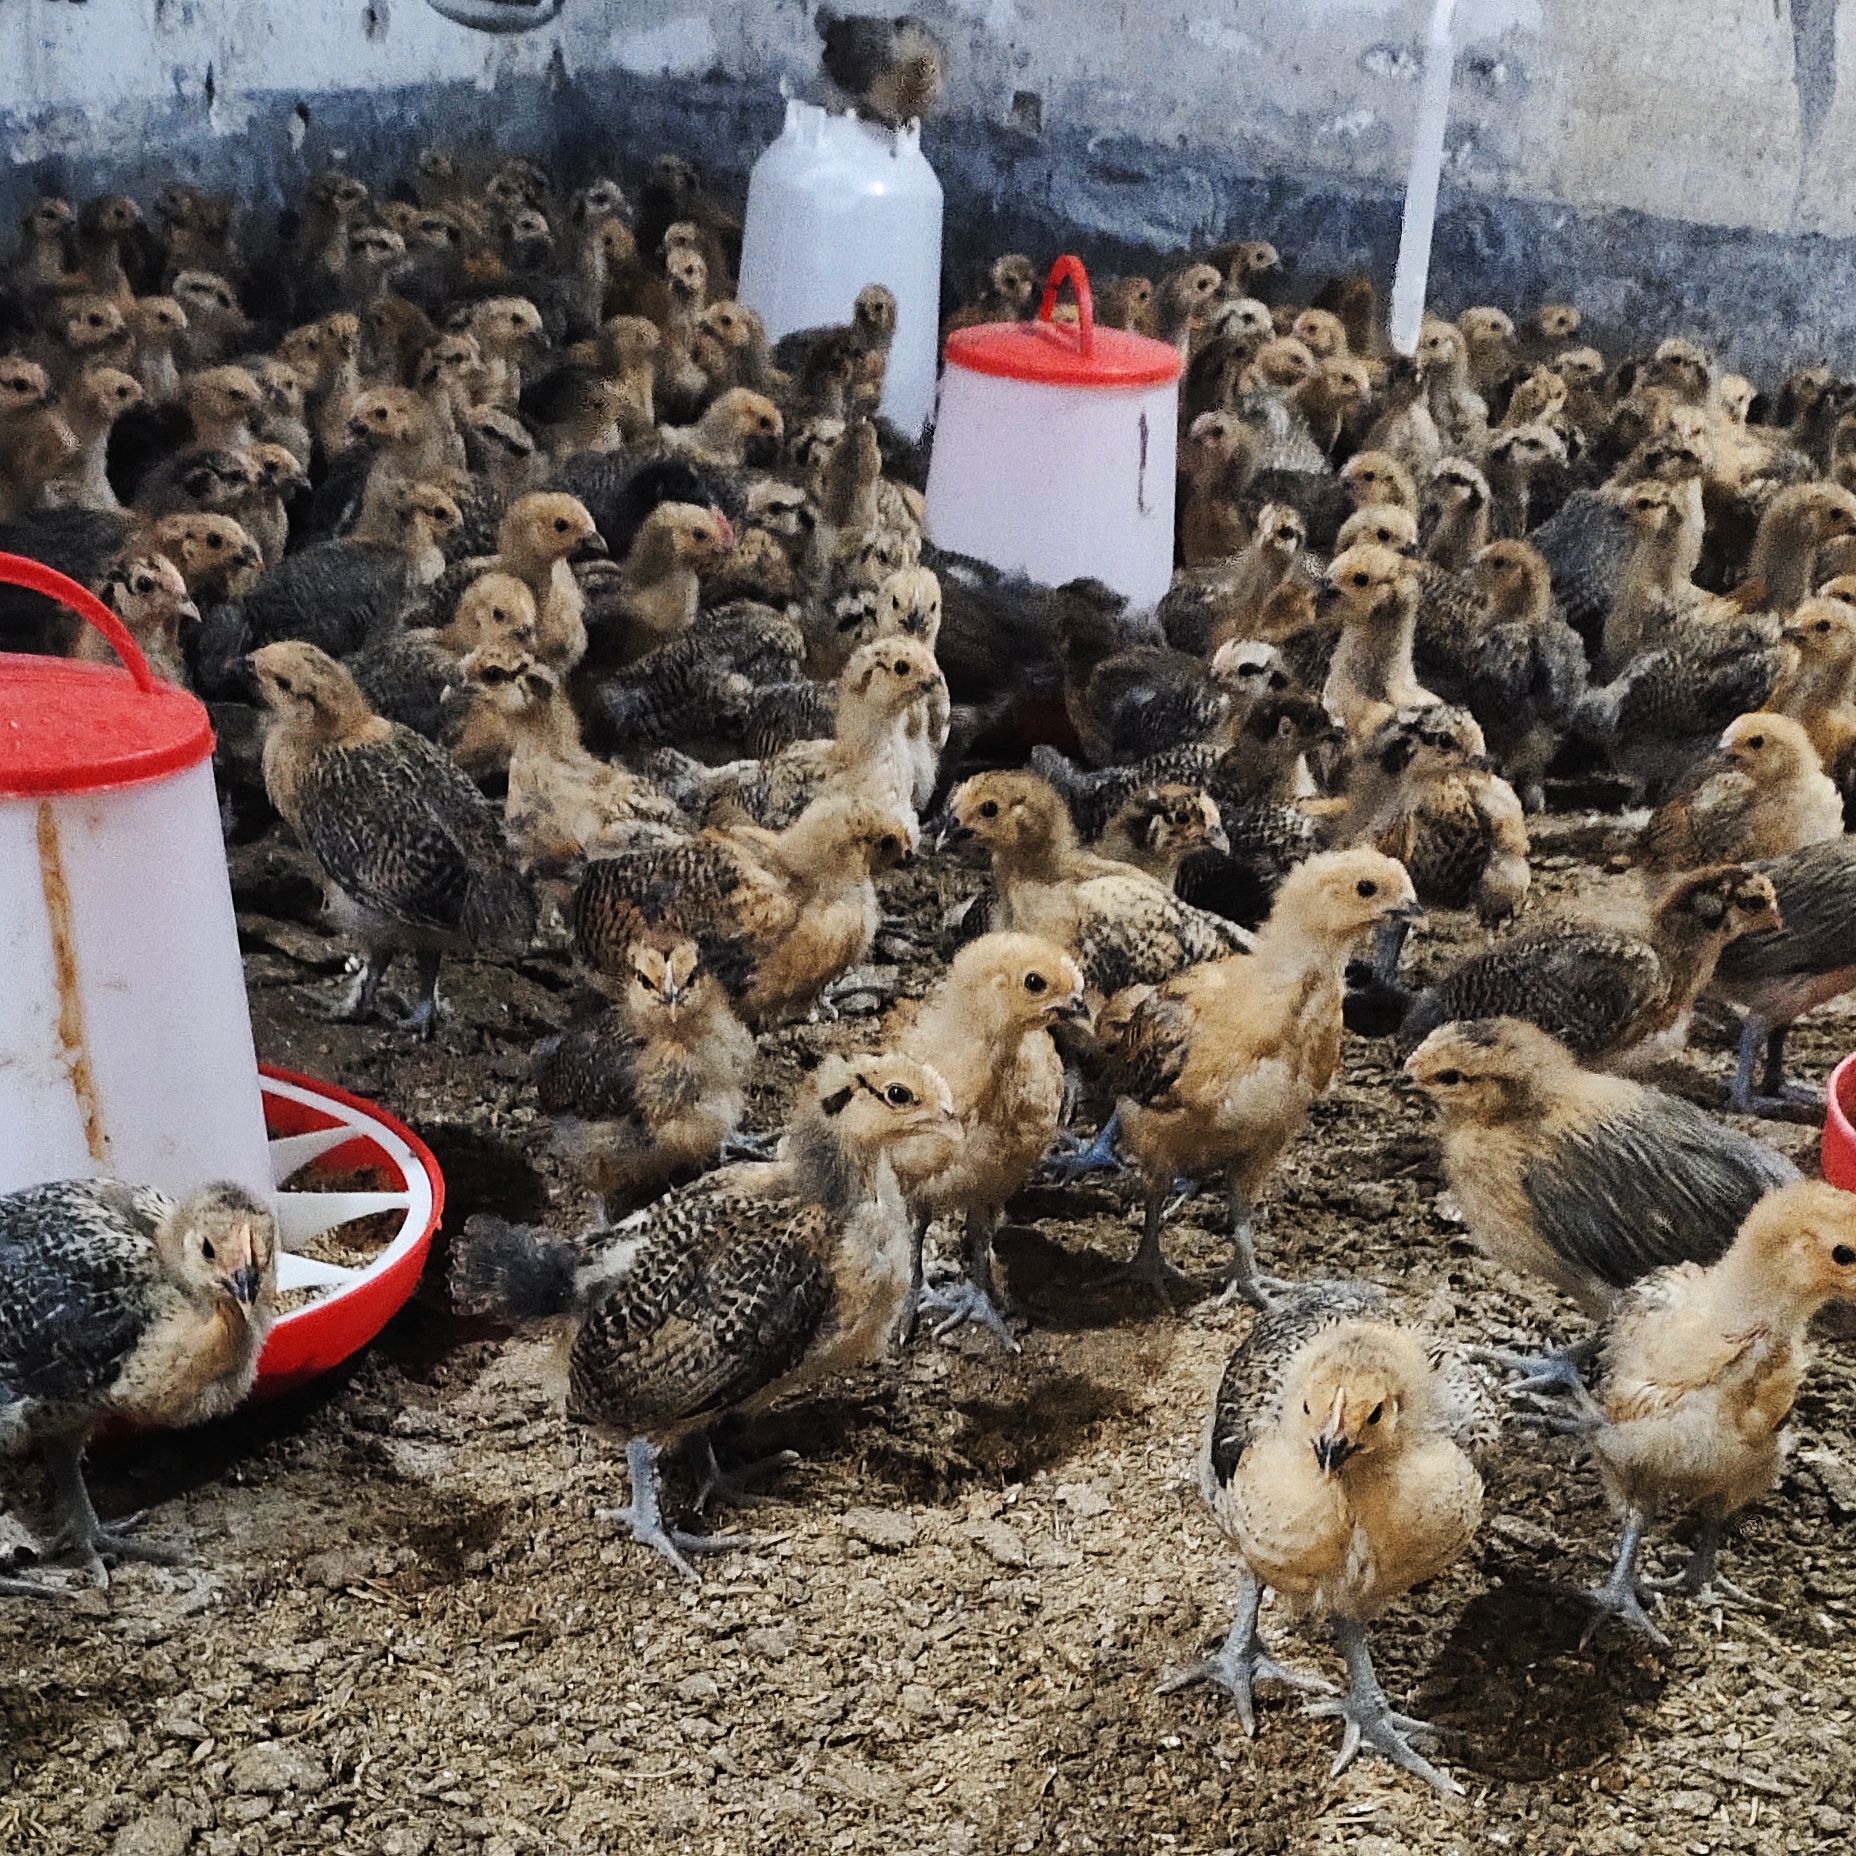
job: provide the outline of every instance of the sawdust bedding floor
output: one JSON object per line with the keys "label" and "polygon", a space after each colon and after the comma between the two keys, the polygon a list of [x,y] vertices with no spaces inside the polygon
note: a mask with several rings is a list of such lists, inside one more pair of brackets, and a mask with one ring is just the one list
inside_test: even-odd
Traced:
{"label": "sawdust bedding floor", "polygon": [[[1001,1242],[1004,1269],[1033,1318],[1020,1356],[934,1343],[761,1425],[752,1443],[795,1447],[805,1460],[733,1524],[764,1538],[693,1586],[592,1519],[623,1487],[620,1451],[559,1418],[547,1347],[458,1322],[442,1304],[442,1252],[418,1301],[359,1365],[293,1405],[258,1410],[204,1434],[99,1453],[94,1482],[105,1513],[148,1507],[148,1528],[197,1554],[193,1570],[126,1569],[108,1592],[0,1609],[0,1849],[43,1856],[548,1855],[558,1852],[1417,1852],[1792,1852],[1837,1846],[1856,1825],[1852,1759],[1856,1350],[1830,1347],[1798,1410],[1799,1447],[1783,1487],[1732,1538],[1729,1572],[1783,1609],[1772,1619],[1673,1612],[1667,1662],[1608,1632],[1582,1646],[1585,1615],[1559,1591],[1599,1576],[1612,1528],[1593,1475],[1568,1446],[1516,1437],[1492,1477],[1486,1529],[1465,1563],[1391,1614],[1376,1639],[1387,1686],[1451,1732],[1444,1756],[1471,1793],[1453,1809],[1370,1757],[1330,1780],[1337,1730],[1267,1696],[1253,1742],[1217,1693],[1157,1694],[1160,1679],[1224,1633],[1233,1571],[1193,1488],[1208,1396],[1246,1317],[1210,1306],[1164,1313],[1102,1280],[1133,1245],[1130,1207],[1082,1193],[1040,1197]],[[454,1224],[479,1207],[528,1218],[574,1214],[523,1083],[527,1050],[573,1008],[565,963],[450,968],[446,1029],[433,1047],[322,1017],[343,965],[294,854],[272,839],[238,852],[234,867],[261,1052],[374,1097],[422,1130],[445,1164]],[[1349,1041],[1342,1080],[1268,1192],[1258,1237],[1266,1268],[1368,1275],[1399,1286],[1416,1312],[1472,1341],[1536,1338],[1568,1320],[1567,1307],[1500,1281],[1447,1214],[1421,1116],[1390,1091],[1386,1048]],[[1629,884],[1602,869],[1606,826],[1558,820],[1538,834],[1547,903],[1621,904]],[[869,1035],[868,1020],[800,1026],[769,1041],[752,1115],[771,1126],[804,1067]],[[1226,1259],[1217,1204],[1201,1200],[1168,1239],[1174,1259],[1211,1279]],[[1794,1036],[1797,1073],[1821,1077],[1856,1034],[1849,1012],[1828,1011]],[[1717,1102],[1730,1053],[1707,1028],[1663,1079]],[[924,935],[957,876],[917,867],[889,899]],[[1428,960],[1476,941],[1472,923],[1437,917],[1415,954]],[[22,1465],[4,1484],[10,1512],[42,1513],[37,1472]],[[1766,1130],[1808,1165],[1812,1130]],[[1325,1643],[1292,1639],[1298,1658],[1331,1665]]]}

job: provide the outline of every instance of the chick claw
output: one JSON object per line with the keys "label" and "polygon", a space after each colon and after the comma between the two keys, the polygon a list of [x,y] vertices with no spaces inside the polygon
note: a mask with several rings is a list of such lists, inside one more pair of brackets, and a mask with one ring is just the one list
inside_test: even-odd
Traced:
{"label": "chick claw", "polygon": [[946,1283],[926,1285],[918,1298],[917,1307],[919,1314],[944,1316],[932,1330],[935,1340],[946,1340],[963,1326],[971,1325],[994,1336],[1010,1353],[1021,1351],[1020,1343],[999,1306],[981,1287],[963,1276]]}
{"label": "chick claw", "polygon": [[89,1525],[67,1524],[49,1544],[46,1557],[49,1561],[70,1563],[81,1571],[99,1588],[108,1588],[112,1563],[130,1561],[170,1567],[185,1565],[187,1556],[175,1549],[138,1539],[131,1531],[141,1517],[131,1515],[112,1527],[93,1521]]}
{"label": "chick claw", "polygon": [[652,1549],[669,1562],[682,1577],[695,1582],[700,1576],[690,1561],[694,1557],[742,1549],[754,1549],[770,1544],[769,1537],[742,1535],[694,1535],[664,1524],[661,1515],[649,1509],[641,1513],[634,1504],[621,1508],[595,1509],[595,1519],[604,1523],[626,1526],[636,1542]]}
{"label": "chick claw", "polygon": [[1222,1688],[1232,1696],[1241,1726],[1247,1738],[1255,1735],[1254,1687],[1260,1681],[1275,1681],[1299,1692],[1316,1695],[1334,1695],[1334,1685],[1325,1679],[1278,1662],[1255,1644],[1248,1652],[1234,1651],[1227,1642],[1215,1655],[1162,1681],[1159,1692],[1167,1695],[1201,1683]]}
{"label": "chick claw", "polygon": [[712,1503],[724,1506],[742,1506],[754,1501],[777,1502],[779,1498],[766,1495],[759,1486],[800,1461],[799,1453],[791,1450],[777,1451],[765,1457],[742,1462],[726,1468],[719,1461],[712,1445],[705,1440],[702,1449],[696,1453],[696,1464],[702,1474],[693,1505],[698,1514],[706,1513]]}
{"label": "chick claw", "polygon": [[1411,1746],[1411,1739],[1439,1739],[1441,1731],[1430,1723],[1393,1711],[1380,1696],[1364,1695],[1355,1690],[1337,1698],[1317,1700],[1304,1705],[1303,1713],[1313,1716],[1335,1716],[1346,1722],[1341,1744],[1329,1776],[1338,1777],[1351,1763],[1363,1744],[1372,1747],[1398,1767],[1424,1780],[1443,1796],[1463,1797],[1465,1789],[1457,1780],[1431,1764]]}
{"label": "chick claw", "polygon": [[1612,1579],[1603,1586],[1577,1594],[1595,1612],[1581,1637],[1580,1649],[1586,1647],[1609,1617],[1644,1636],[1656,1649],[1667,1652],[1672,1648],[1671,1640],[1655,1624],[1644,1609],[1634,1583],[1628,1585]]}

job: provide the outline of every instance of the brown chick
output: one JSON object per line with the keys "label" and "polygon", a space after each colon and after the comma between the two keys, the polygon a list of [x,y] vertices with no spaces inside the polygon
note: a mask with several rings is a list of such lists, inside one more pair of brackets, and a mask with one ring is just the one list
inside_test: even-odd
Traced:
{"label": "brown chick", "polygon": [[1257,1632],[1262,1593],[1269,1586],[1297,1613],[1327,1618],[1348,1665],[1349,1687],[1344,1697],[1310,1703],[1307,1712],[1341,1717],[1346,1727],[1332,1773],[1343,1771],[1363,1743],[1445,1795],[1461,1795],[1462,1786],[1415,1751],[1411,1743],[1437,1731],[1391,1709],[1374,1668],[1366,1628],[1408,1591],[1443,1573],[1468,1549],[1480,1522],[1483,1487],[1476,1461],[1490,1452],[1496,1432],[1487,1401],[1459,1361],[1437,1362],[1424,1336],[1400,1321],[1378,1289],[1330,1280],[1309,1285],[1261,1318],[1231,1357],[1215,1397],[1201,1467],[1201,1491],[1242,1560],[1237,1619],[1217,1655],[1164,1685],[1210,1682],[1232,1693],[1245,1734],[1254,1733],[1254,1684],[1269,1679],[1302,1691],[1327,1691],[1328,1684],[1269,1658]]}
{"label": "brown chick", "polygon": [[250,658],[251,672],[271,717],[262,754],[266,792],[319,868],[331,914],[359,942],[365,963],[339,1016],[370,1015],[386,970],[398,951],[412,951],[419,961],[422,997],[404,1028],[428,1039],[436,1033],[438,969],[446,952],[522,950],[536,931],[535,903],[514,862],[495,811],[443,750],[410,730],[374,715],[349,671],[311,645],[291,642],[266,646]]}
{"label": "brown chick", "polygon": [[1789,658],[1768,698],[1767,707],[1800,723],[1815,749],[1824,770],[1846,796],[1856,789],[1856,579],[1833,581],[1795,611],[1780,634]]}
{"label": "brown chick", "polygon": [[954,310],[944,324],[943,335],[987,323],[1021,321],[1028,316],[1039,283],[1031,258],[1021,253],[1006,253],[993,260],[987,271],[986,282],[979,292]]}
{"label": "brown chick", "polygon": [[1722,735],[1717,752],[1656,808],[1643,830],[1639,856],[1645,887],[1655,898],[1683,874],[1700,866],[1781,857],[1808,844],[1842,836],[1844,799],[1824,770],[1809,736],[1799,723],[1783,715],[1760,711],[1738,717]]}
{"label": "brown chick", "polygon": [[[200,612],[188,595],[186,582],[174,564],[161,554],[132,553],[117,558],[93,590],[121,618],[156,674],[184,689],[189,683],[182,639],[182,628],[199,624]],[[75,631],[71,655],[79,660],[114,664],[119,660],[106,639],[93,627],[85,623]]]}
{"label": "brown chick", "polygon": [[1440,700],[1418,682],[1412,663],[1419,589],[1409,560],[1370,542],[1337,556],[1328,569],[1327,582],[1337,601],[1341,630],[1322,695],[1326,707],[1356,746],[1362,746],[1397,713],[1435,703]]}
{"label": "brown chick", "polygon": [[1826,1183],[1807,1180],[1773,1193],[1751,1208],[1726,1254],[1710,1264],[1683,1263],[1647,1276],[1623,1295],[1604,1333],[1596,1398],[1603,1417],[1588,1434],[1609,1499],[1622,1517],[1622,1532],[1611,1575],[1589,1598],[1601,1616],[1613,1616],[1665,1649],[1669,1642],[1643,1610],[1636,1567],[1644,1534],[1658,1516],[1695,1510],[1701,1521],[1683,1574],[1655,1589],[1682,1593],[1708,1606],[1761,1607],[1717,1572],[1717,1551],[1728,1518],[1779,1485],[1788,1445],[1785,1429],[1810,1365],[1809,1323],[1827,1304],[1856,1298],[1856,1197]]}
{"label": "brown chick", "polygon": [[[1498,1267],[1554,1286],[1593,1318],[1603,1318],[1628,1286],[1651,1271],[1682,1262],[1711,1263],[1726,1250],[1747,1210],[1766,1193],[1798,1177],[1787,1158],[1683,1099],[1630,1080],[1583,1069],[1565,1045],[1522,1019],[1499,1018],[1452,1020],[1431,1032],[1406,1061],[1403,1071],[1437,1116],[1445,1181],[1476,1244]],[[1595,1352],[1590,1340],[1547,1357],[1504,1360],[1528,1375],[1515,1389],[1568,1392],[1583,1401],[1581,1370]]]}
{"label": "brown chick", "polygon": [[695,1442],[711,1473],[705,1495],[722,1482],[705,1434],[729,1415],[750,1416],[833,1375],[872,1363],[885,1352],[907,1312],[911,1287],[912,1221],[897,1174],[930,1172],[956,1148],[961,1135],[947,1086],[935,1072],[906,1056],[829,1057],[818,1069],[772,1166],[730,1169],[659,1199],[593,1248],[479,1215],[456,1244],[452,1294],[459,1307],[521,1323],[549,1323],[563,1335],[570,1412],[628,1437],[631,1503],[603,1513],[692,1579],[691,1556],[753,1541],[691,1535],[664,1525],[657,1462],[663,1447]]}
{"label": "brown chick", "polygon": [[776,463],[785,428],[781,410],[764,395],[739,386],[722,392],[693,425],[660,427],[661,441],[666,452],[697,464],[726,469],[764,468]]}
{"label": "brown chick", "polygon": [[885,1025],[885,1042],[895,1048],[903,1044],[946,1079],[965,1139],[947,1161],[926,1175],[903,1175],[903,1185],[925,1234],[932,1219],[960,1217],[964,1222],[964,1276],[923,1291],[919,1308],[941,1318],[939,1338],[970,1322],[988,1330],[1016,1352],[1006,1303],[995,1281],[992,1245],[1007,1202],[1029,1182],[1056,1138],[1066,1101],[1064,1066],[1051,1034],[1053,1026],[1087,1017],[1082,971],[1058,946],[1037,936],[995,932],[961,947],[946,973],[924,1000],[900,1007]]}
{"label": "brown chick", "polygon": [[[45,1455],[64,1521],[49,1556],[73,1560],[99,1585],[108,1585],[107,1564],[125,1559],[177,1565],[180,1555],[99,1521],[86,1487],[80,1458],[92,1433],[111,1420],[150,1428],[195,1425],[232,1411],[249,1392],[276,1309],[277,1229],[270,1213],[236,1183],[208,1184],[179,1202],[151,1188],[93,1178],[47,1182],[0,1197],[0,1448],[36,1444]],[[46,1595],[46,1588],[15,1580],[3,1583],[11,1595]]]}
{"label": "brown chick", "polygon": [[1127,865],[1081,851],[1066,802],[1045,779],[1023,773],[986,773],[963,782],[948,799],[943,837],[948,844],[974,843],[991,856],[994,892],[990,927],[1042,935],[1065,949],[1079,964],[1095,998],[1105,999],[1132,986],[1156,984],[1198,963],[1247,950],[1252,938],[1233,924],[1183,903],[1168,886]]}
{"label": "brown chick", "polygon": [[702,574],[724,559],[735,546],[734,529],[718,509],[680,502],[659,503],[643,521],[619,568],[616,616],[625,630],[622,639],[601,642],[601,666],[617,669],[680,637],[694,624],[700,604]]}
{"label": "brown chick", "polygon": [[589,512],[577,498],[556,492],[533,492],[517,498],[503,517],[497,532],[497,554],[460,564],[451,575],[470,580],[484,573],[507,574],[527,587],[536,602],[536,648],[543,662],[565,676],[586,654],[585,596],[571,566],[575,559],[602,559],[608,552]]}
{"label": "brown chick", "polygon": [[[1466,712],[1442,705],[1398,712],[1375,736],[1352,770],[1358,791],[1349,805],[1349,819],[1367,821],[1363,830],[1337,829],[1336,839],[1366,839],[1404,864],[1427,907],[1474,908],[1485,927],[1502,924],[1520,913],[1530,891],[1529,841],[1523,808],[1512,787],[1486,767],[1481,729]],[[1393,923],[1375,948],[1375,970],[1384,981],[1394,978],[1407,924]]]}
{"label": "brown chick", "polygon": [[694,940],[746,1023],[756,1031],[807,1012],[835,980],[867,956],[881,919],[873,877],[908,860],[918,837],[911,821],[859,794],[840,792],[818,797],[792,826],[779,834],[750,827],[706,831],[679,841],[655,843],[593,862],[574,899],[575,948],[598,983],[610,989],[632,944],[654,932],[671,931]]}
{"label": "brown chick", "polygon": [[1204,851],[1229,852],[1230,846],[1217,803],[1203,788],[1173,782],[1139,787],[1119,804],[1089,848],[1098,856],[1129,865],[1169,887],[1175,887],[1182,867],[1188,860]]}
{"label": "brown chick", "polygon": [[1427,501],[1434,510],[1434,519],[1424,551],[1426,560],[1449,573],[1465,572],[1489,541],[1490,488],[1482,472],[1466,459],[1450,457],[1441,461],[1427,490]]}
{"label": "brown chick", "polygon": [[1242,503],[1256,472],[1261,443],[1249,426],[1229,412],[1216,410],[1199,414],[1187,431],[1181,473],[1185,485],[1180,522],[1180,559],[1186,567],[1201,567],[1236,555],[1249,541],[1254,527]]}
{"label": "brown chick", "polygon": [[1228,1189],[1234,1258],[1226,1297],[1267,1305],[1252,1238],[1252,1208],[1258,1192],[1332,1081],[1339,1063],[1345,966],[1356,942],[1390,918],[1416,914],[1416,894],[1402,867],[1378,852],[1365,848],[1313,856],[1286,875],[1250,954],[1197,965],[1150,989],[1110,1000],[1098,1026],[1121,1092],[1122,1141],[1144,1184],[1145,1212],[1141,1244],[1128,1274],[1158,1290],[1180,1277],[1165,1260],[1161,1245],[1162,1214],[1176,1179],[1223,1173]]}
{"label": "brown chick", "polygon": [[1684,1035],[1694,1003],[1711,982],[1722,951],[1744,936],[1773,933],[1782,925],[1771,880],[1735,863],[1689,872],[1664,890],[1644,931],[1637,933],[1577,924],[1548,925],[1513,935],[1464,960],[1416,995],[1400,1029],[1401,1048],[1409,1049],[1440,1024],[1456,1019],[1512,1016],[1536,1024],[1566,1043],[1584,1062],[1607,1066],[1640,1058],[1647,1046]]}
{"label": "brown chick", "polygon": [[60,398],[56,414],[62,427],[56,448],[65,452],[53,468],[40,474],[39,506],[114,511],[122,507],[107,472],[107,453],[110,435],[118,421],[144,401],[143,390],[131,375],[112,367],[95,367],[81,372]]}
{"label": "brown chick", "polygon": [[577,1176],[595,1197],[595,1223],[602,1225],[624,1216],[676,1179],[712,1166],[743,1117],[755,1050],[754,1036],[735,1017],[723,988],[703,966],[694,942],[675,941],[663,947],[641,942],[630,951],[631,982],[594,1022],[548,1041],[537,1052],[534,1075],[541,1109],[551,1117],[558,1145]]}
{"label": "brown chick", "polygon": [[710,778],[701,796],[703,817],[712,824],[743,818],[770,829],[787,827],[818,795],[837,790],[858,790],[900,811],[915,813],[931,796],[939,753],[930,757],[924,773],[911,749],[910,720],[918,706],[936,697],[945,709],[945,684],[930,648],[911,638],[883,638],[861,647],[850,659],[840,680],[833,738],[798,742],[765,761],[736,762]]}
{"label": "brown chick", "polygon": [[676,805],[647,781],[589,753],[582,745],[578,721],[555,673],[519,646],[507,642],[481,645],[460,662],[459,672],[483,691],[488,705],[500,714],[508,735],[506,825],[524,867],[535,873],[564,874],[586,858],[624,850],[640,824],[682,830],[686,822]]}

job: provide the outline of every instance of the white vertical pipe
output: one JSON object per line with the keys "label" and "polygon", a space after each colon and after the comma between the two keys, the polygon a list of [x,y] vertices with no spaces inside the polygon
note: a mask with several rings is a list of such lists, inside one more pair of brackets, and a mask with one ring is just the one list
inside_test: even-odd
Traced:
{"label": "white vertical pipe", "polygon": [[1400,245],[1391,299],[1390,330],[1393,347],[1404,356],[1415,352],[1423,319],[1454,62],[1451,29],[1456,0],[1435,0],[1425,43],[1419,106],[1409,164]]}

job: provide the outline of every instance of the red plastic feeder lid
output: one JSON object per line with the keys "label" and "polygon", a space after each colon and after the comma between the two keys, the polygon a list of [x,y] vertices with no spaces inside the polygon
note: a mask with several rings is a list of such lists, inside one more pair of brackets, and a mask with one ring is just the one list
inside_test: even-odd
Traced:
{"label": "red plastic feeder lid", "polygon": [[[1034,321],[986,324],[953,332],[946,344],[947,363],[978,373],[1037,384],[1118,389],[1169,384],[1179,378],[1183,364],[1178,352],[1165,342],[1130,332],[1096,327],[1092,294],[1084,267],[1078,257],[1064,256],[1052,268],[1038,316]],[[1080,324],[1073,328],[1053,321],[1059,287],[1066,279],[1075,288]]]}
{"label": "red plastic feeder lid", "polygon": [[37,797],[88,792],[158,780],[196,765],[211,755],[215,740],[206,708],[196,697],[156,678],[118,617],[77,583],[38,562],[0,552],[0,582],[25,587],[71,608],[104,633],[128,668],[26,655],[0,655],[0,797]]}

